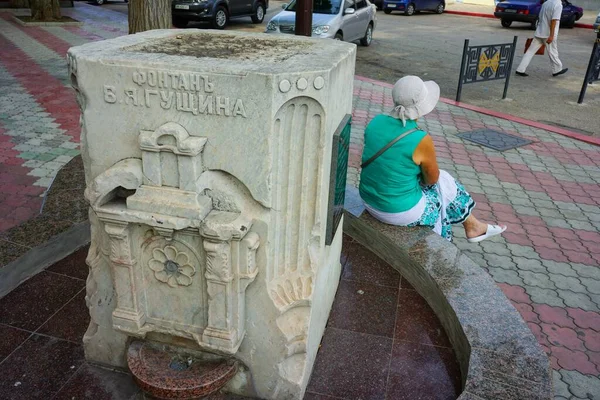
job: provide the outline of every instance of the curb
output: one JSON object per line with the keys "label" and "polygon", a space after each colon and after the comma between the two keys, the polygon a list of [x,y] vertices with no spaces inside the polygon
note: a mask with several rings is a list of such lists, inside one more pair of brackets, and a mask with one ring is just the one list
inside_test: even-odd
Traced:
{"label": "curb", "polygon": [[82,247],[90,243],[90,226],[88,222],[83,222],[77,224],[65,231],[51,238],[38,246],[31,249],[19,258],[11,262],[0,269],[0,298],[5,296],[25,281],[36,275],[43,270],[73,253]]}
{"label": "curb", "polygon": [[[503,113],[472,105],[441,97],[440,101],[444,103],[466,109],[483,114],[499,118],[529,126],[534,128],[541,129],[548,131],[593,145],[600,146],[600,138],[592,137],[566,129],[533,121]],[[394,86],[388,83],[379,81],[361,76],[355,75],[355,79],[386,87],[391,88]]]}
{"label": "curb", "polygon": [[[475,12],[465,11],[445,10],[444,13],[458,15],[475,17],[479,17],[495,19],[497,18],[493,15],[494,14]],[[575,23],[574,27],[579,28],[589,29],[593,29],[593,24]]]}

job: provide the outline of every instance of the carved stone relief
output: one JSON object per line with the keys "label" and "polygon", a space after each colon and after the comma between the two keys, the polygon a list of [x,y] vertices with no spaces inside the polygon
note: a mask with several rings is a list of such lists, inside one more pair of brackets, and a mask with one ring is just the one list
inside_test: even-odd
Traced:
{"label": "carved stone relief", "polygon": [[167,284],[171,287],[184,286],[189,286],[192,282],[192,278],[196,272],[196,268],[190,264],[189,256],[184,252],[179,252],[174,246],[168,245],[162,249],[157,248],[152,251],[153,257],[149,262],[148,266],[154,273],[155,278],[159,281]]}
{"label": "carved stone relief", "polygon": [[[113,327],[128,335],[144,337],[148,332],[158,332],[195,339],[201,347],[234,354],[244,337],[245,289],[257,275],[255,255],[260,243],[258,235],[251,231],[252,219],[241,212],[254,200],[248,198],[231,207],[235,212],[212,210],[212,199],[203,193],[213,188],[201,178],[204,171],[202,155],[207,138],[193,137],[178,123],[166,123],[154,131],[142,131],[139,140],[143,160],[130,159],[121,161],[96,178],[86,191],[87,197],[102,224],[108,239],[110,268],[118,304],[113,312]],[[134,193],[123,200],[114,194],[121,186]],[[240,183],[231,178],[237,188]]]}

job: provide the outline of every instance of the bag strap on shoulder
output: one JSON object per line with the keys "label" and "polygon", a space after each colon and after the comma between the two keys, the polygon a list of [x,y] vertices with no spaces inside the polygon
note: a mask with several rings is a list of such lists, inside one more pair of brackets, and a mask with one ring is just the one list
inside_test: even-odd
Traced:
{"label": "bag strap on shoulder", "polygon": [[368,160],[361,164],[361,168],[364,169],[391,147],[400,140],[410,134],[416,131],[418,131],[421,129],[418,127],[416,128],[403,133],[391,141],[370,158]]}

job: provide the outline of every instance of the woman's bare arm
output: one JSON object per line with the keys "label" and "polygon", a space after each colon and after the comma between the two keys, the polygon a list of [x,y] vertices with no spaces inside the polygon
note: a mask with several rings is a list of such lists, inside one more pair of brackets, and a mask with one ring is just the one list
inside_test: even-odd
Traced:
{"label": "woman's bare arm", "polygon": [[424,184],[431,185],[437,183],[439,176],[439,168],[437,162],[434,143],[430,135],[426,135],[416,148],[413,154],[413,161],[420,166]]}

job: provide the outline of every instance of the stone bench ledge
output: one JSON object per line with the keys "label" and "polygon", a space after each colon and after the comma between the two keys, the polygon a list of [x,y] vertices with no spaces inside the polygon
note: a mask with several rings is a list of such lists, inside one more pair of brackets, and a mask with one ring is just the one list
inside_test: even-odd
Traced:
{"label": "stone bench ledge", "polygon": [[393,226],[381,223],[365,212],[360,213],[360,205],[347,204],[344,219],[344,232],[372,251],[398,271],[426,300],[437,315],[453,345],[460,365],[463,382],[463,394],[458,398],[462,400],[473,399],[553,399],[552,374],[548,358],[518,312],[486,272],[451,243],[424,227],[407,228]]}

